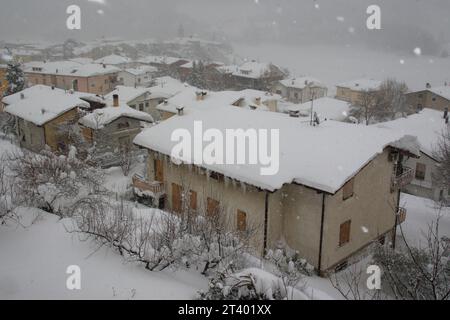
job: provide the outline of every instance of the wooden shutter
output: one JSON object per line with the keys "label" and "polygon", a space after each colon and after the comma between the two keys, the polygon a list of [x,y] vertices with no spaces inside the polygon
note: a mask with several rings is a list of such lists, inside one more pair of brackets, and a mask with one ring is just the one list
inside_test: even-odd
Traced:
{"label": "wooden shutter", "polygon": [[348,221],[347,221],[342,224],[341,223],[340,229],[339,246],[343,246],[344,245],[350,241],[351,222],[350,220]]}
{"label": "wooden shutter", "polygon": [[164,171],[163,162],[160,160],[156,160],[154,161],[155,175],[155,180],[159,182],[164,182]]}
{"label": "wooden shutter", "polygon": [[247,216],[246,212],[239,210],[237,210],[237,230],[240,231],[246,231],[247,229]]}
{"label": "wooden shutter", "polygon": [[354,193],[354,178],[353,178],[344,185],[343,190],[343,200],[346,200],[352,197],[353,197]]}
{"label": "wooden shutter", "polygon": [[190,193],[190,208],[192,211],[196,211],[197,209],[197,192],[191,190]]}
{"label": "wooden shutter", "polygon": [[182,187],[174,183],[172,185],[172,207],[173,211],[177,213],[181,213],[182,209]]}
{"label": "wooden shutter", "polygon": [[416,169],[415,178],[419,180],[423,180],[425,179],[426,169],[426,165],[422,163],[417,163],[416,165]]}
{"label": "wooden shutter", "polygon": [[219,201],[213,199],[208,197],[207,202],[207,215],[210,216],[215,216],[219,211],[220,205]]}

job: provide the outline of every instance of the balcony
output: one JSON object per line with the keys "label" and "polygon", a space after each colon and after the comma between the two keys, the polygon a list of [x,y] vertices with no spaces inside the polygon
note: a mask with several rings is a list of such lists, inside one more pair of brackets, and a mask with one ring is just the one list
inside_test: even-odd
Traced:
{"label": "balcony", "polygon": [[405,222],[407,215],[407,210],[405,208],[399,207],[397,211],[397,225],[402,224],[404,222]]}
{"label": "balcony", "polygon": [[156,181],[152,181],[150,182],[140,175],[137,174],[133,176],[132,181],[134,192],[138,197],[150,197],[156,200],[161,198],[166,194],[165,187],[164,183]]}
{"label": "balcony", "polygon": [[392,192],[398,189],[401,189],[408,185],[413,181],[414,177],[414,170],[408,167],[403,167],[402,169],[402,173],[396,176],[392,177],[391,184],[391,190]]}

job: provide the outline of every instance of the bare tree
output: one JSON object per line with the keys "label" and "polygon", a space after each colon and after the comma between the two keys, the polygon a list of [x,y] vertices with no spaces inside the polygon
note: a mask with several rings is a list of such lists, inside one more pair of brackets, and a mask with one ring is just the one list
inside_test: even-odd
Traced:
{"label": "bare tree", "polygon": [[408,88],[405,83],[392,79],[387,79],[375,90],[368,90],[360,92],[359,102],[351,107],[350,116],[355,117],[359,121],[363,121],[367,126],[373,122],[378,122],[397,119],[395,118],[407,116],[413,112],[412,107],[407,103],[406,95]]}
{"label": "bare tree", "polygon": [[434,155],[437,160],[439,164],[437,165],[435,174],[433,174],[433,180],[434,184],[442,189],[450,189],[450,129],[449,127],[443,132],[435,150]]}

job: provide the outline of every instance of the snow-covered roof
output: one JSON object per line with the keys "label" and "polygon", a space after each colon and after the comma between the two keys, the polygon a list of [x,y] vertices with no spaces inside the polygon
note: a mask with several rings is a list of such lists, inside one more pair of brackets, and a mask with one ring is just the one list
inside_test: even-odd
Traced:
{"label": "snow-covered roof", "polygon": [[116,89],[105,96],[105,100],[111,103],[109,104],[112,104],[113,99],[113,95],[117,94],[118,96],[119,94],[119,101],[121,101],[125,103],[128,103],[137,98],[141,96],[146,94],[150,97],[151,92],[149,88],[135,87],[120,86],[116,86]]}
{"label": "snow-covered roof", "polygon": [[428,89],[428,90],[434,94],[442,97],[448,100],[450,100],[450,86],[442,86],[440,87],[435,87]]}
{"label": "snow-covered roof", "polygon": [[117,107],[111,106],[99,109],[97,109],[93,112],[85,116],[79,120],[79,123],[89,128],[95,129],[100,129],[118,119],[124,117],[135,119],[148,122],[153,122],[153,118],[148,114],[134,109],[130,107],[125,104],[121,104]]}
{"label": "snow-covered roof", "polygon": [[[228,177],[271,191],[280,189],[284,184],[297,183],[333,194],[339,190],[344,184],[387,147],[404,139],[404,134],[394,130],[330,121],[324,122],[320,125],[314,127],[282,113],[256,112],[236,107],[222,106],[200,112],[193,112],[180,116],[175,116],[142,132],[135,138],[134,144],[171,156],[172,148],[178,143],[170,140],[172,133],[178,129],[187,129],[194,138],[194,121],[202,121],[203,131],[210,129],[220,130],[225,138],[227,129],[279,129],[279,170],[276,175],[264,176],[260,174],[261,165],[235,165],[231,164],[215,165],[201,165],[205,168],[223,174]],[[181,159],[173,159],[176,163]]]}
{"label": "snow-covered roof", "polygon": [[130,63],[132,61],[130,58],[114,54],[110,55],[109,55],[96,60],[95,59],[95,63],[101,64],[112,65],[118,65]]}
{"label": "snow-covered roof", "polygon": [[242,77],[251,78],[260,78],[266,76],[264,75],[271,71],[271,63],[258,62],[254,61],[250,61],[243,64],[237,70],[233,72],[233,75]]}
{"label": "snow-covered roof", "polygon": [[[261,91],[250,89],[239,91],[228,91],[210,92],[193,87],[189,87],[170,98],[165,102],[161,104],[156,108],[159,110],[173,113],[177,113],[177,108],[184,107],[186,112],[193,110],[200,110],[214,108],[219,106],[228,105],[230,106],[238,102],[240,107],[256,106],[256,99],[261,98],[261,104],[267,101],[274,100],[282,100],[281,96]],[[197,100],[197,93],[205,92],[206,94],[202,100]],[[260,106],[265,109],[264,105]]]}
{"label": "snow-covered roof", "polygon": [[74,62],[81,64],[89,64],[94,63],[94,60],[90,58],[78,57],[76,58],[72,58],[68,60]]}
{"label": "snow-covered roof", "polygon": [[[343,121],[348,117],[348,113],[350,108],[350,104],[344,101],[328,97],[324,97],[314,100],[313,108],[313,112],[316,112],[319,117],[322,121],[326,119],[328,120]],[[280,111],[286,112],[293,111],[300,111],[300,115],[309,117],[311,110],[311,102],[307,102],[302,104],[295,104],[287,103],[286,105],[280,104],[279,107]]]}
{"label": "snow-covered roof", "polygon": [[28,73],[50,74],[55,75],[60,75],[78,77],[89,77],[114,73],[116,73],[121,70],[113,66],[98,64],[91,64],[93,63],[83,64],[72,61],[59,61],[57,62],[34,62],[26,63],[25,66],[24,71]]}
{"label": "snow-covered roof", "polygon": [[352,90],[355,91],[365,91],[378,90],[382,82],[378,80],[370,79],[357,79],[359,80],[355,80],[342,83],[337,85],[337,87],[347,88]]}
{"label": "snow-covered roof", "polygon": [[172,57],[160,56],[146,56],[146,57],[138,59],[138,62],[146,64],[152,64],[150,63],[161,64],[165,64],[169,65],[177,62],[181,60],[189,61],[186,59]]}
{"label": "snow-covered roof", "polygon": [[396,130],[403,134],[416,136],[419,142],[421,151],[431,157],[432,157],[439,141],[446,129],[449,125],[444,123],[443,112],[430,109],[424,109],[418,113],[405,118],[401,118],[396,120],[379,124],[374,126],[385,128],[388,128]]}
{"label": "snow-covered roof", "polygon": [[297,78],[285,79],[280,81],[281,84],[286,87],[291,88],[303,89],[308,86],[313,87],[317,87],[326,88],[326,87],[323,83],[318,80],[314,78],[308,77],[295,77]]}
{"label": "snow-covered roof", "polygon": [[140,67],[132,68],[128,68],[123,71],[126,72],[127,72],[135,76],[139,76],[142,75],[149,73],[156,72],[157,70],[157,68],[150,66],[138,66]]}
{"label": "snow-covered roof", "polygon": [[83,97],[88,97],[93,95],[81,93],[72,93],[69,91],[62,90],[41,85],[37,85],[10,96],[4,98],[2,101],[8,105],[5,109],[6,112],[30,122],[34,123],[36,125],[41,126],[63,114],[77,107],[89,108],[90,107],[89,103],[81,99]]}
{"label": "snow-covered roof", "polygon": [[165,77],[161,77],[153,79],[155,86],[149,88],[153,94],[158,93],[170,96],[174,95],[186,89],[186,88],[190,86],[178,80],[168,76],[163,76]]}

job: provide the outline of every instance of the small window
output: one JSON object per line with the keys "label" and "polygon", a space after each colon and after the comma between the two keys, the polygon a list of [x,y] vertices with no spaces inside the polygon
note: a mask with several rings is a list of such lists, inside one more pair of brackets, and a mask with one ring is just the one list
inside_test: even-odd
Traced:
{"label": "small window", "polygon": [[149,107],[149,102],[145,102],[145,107]]}
{"label": "small window", "polygon": [[354,193],[354,178],[353,178],[344,185],[343,190],[343,199],[344,201],[352,197],[353,197]]}
{"label": "small window", "polygon": [[123,123],[119,123],[118,125],[118,129],[125,129],[130,127],[130,126],[129,122],[125,122]]}
{"label": "small window", "polygon": [[348,243],[350,242],[350,236],[351,224],[351,220],[349,220],[340,225],[340,231],[339,242],[339,246],[343,246]]}
{"label": "small window", "polygon": [[196,192],[192,190],[190,190],[190,208],[192,211],[196,211],[197,209],[197,192]]}
{"label": "small window", "polygon": [[417,163],[416,166],[415,178],[418,180],[423,180],[425,179],[426,169],[426,165],[421,163]]}
{"label": "small window", "polygon": [[237,230],[242,232],[247,231],[247,213],[241,210],[237,210]]}
{"label": "small window", "polygon": [[139,111],[143,111],[144,109],[144,105],[145,104],[141,103],[139,105]]}
{"label": "small window", "polygon": [[211,217],[215,216],[219,213],[220,207],[220,202],[214,199],[208,197],[207,202],[207,215]]}

